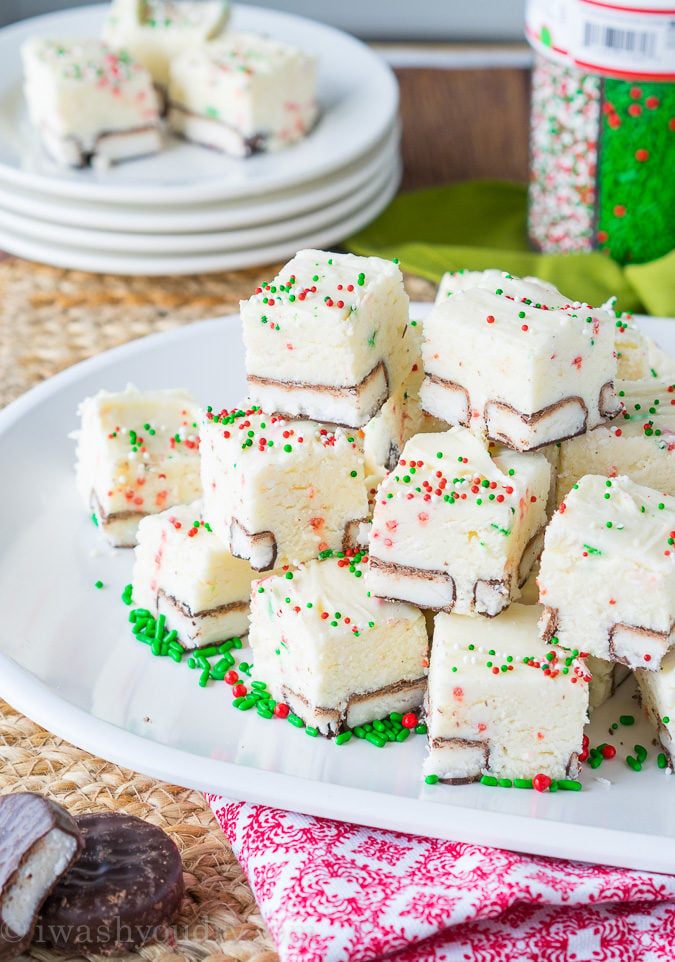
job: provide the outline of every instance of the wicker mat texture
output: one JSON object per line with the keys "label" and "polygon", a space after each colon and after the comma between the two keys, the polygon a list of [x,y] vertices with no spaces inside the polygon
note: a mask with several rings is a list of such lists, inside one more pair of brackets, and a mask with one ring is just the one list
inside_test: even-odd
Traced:
{"label": "wicker mat texture", "polygon": [[[72,814],[88,811],[120,811],[142,817],[164,828],[179,846],[185,867],[186,897],[170,943],[150,946],[126,958],[158,962],[235,962],[275,962],[277,956],[246,879],[201,795],[127,770],[95,757],[50,734],[0,700],[0,793],[25,790],[45,793],[66,806]],[[276,267],[193,277],[129,278],[62,270],[15,259],[0,262],[0,406],[4,406],[33,385],[80,360],[130,340],[204,318],[235,311],[241,298],[247,297],[259,282],[272,276]],[[432,300],[435,287],[417,278],[405,278],[411,299]],[[56,962],[63,957],[35,948],[29,954],[42,962]]]}

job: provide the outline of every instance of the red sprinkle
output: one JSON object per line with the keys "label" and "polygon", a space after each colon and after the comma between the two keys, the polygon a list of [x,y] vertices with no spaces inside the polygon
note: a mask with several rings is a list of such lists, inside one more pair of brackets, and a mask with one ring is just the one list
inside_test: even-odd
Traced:
{"label": "red sprinkle", "polygon": [[532,781],[534,789],[539,792],[544,792],[548,790],[552,782],[551,777],[541,773],[535,776]]}
{"label": "red sprinkle", "polygon": [[414,713],[406,713],[401,720],[401,723],[403,727],[408,729],[412,729],[417,726],[418,722],[418,716]]}
{"label": "red sprinkle", "polygon": [[607,744],[602,747],[601,752],[603,758],[608,759],[615,757],[616,753],[616,748],[611,745]]}
{"label": "red sprinkle", "polygon": [[232,687],[232,693],[235,698],[245,697],[247,693],[247,688],[244,684],[238,683]]}
{"label": "red sprinkle", "polygon": [[282,718],[286,718],[289,714],[290,710],[288,706],[284,703],[277,703],[274,709],[274,713],[277,717]]}
{"label": "red sprinkle", "polygon": [[228,685],[232,685],[236,684],[239,680],[239,675],[235,670],[229,669],[224,676],[224,680]]}

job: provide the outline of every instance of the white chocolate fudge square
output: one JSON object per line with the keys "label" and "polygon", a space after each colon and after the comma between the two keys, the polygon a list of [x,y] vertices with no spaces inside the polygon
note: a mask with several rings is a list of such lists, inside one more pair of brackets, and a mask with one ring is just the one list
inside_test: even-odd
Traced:
{"label": "white chocolate fudge square", "polygon": [[189,505],[180,505],[158,514],[144,518],[139,525],[132,580],[134,601],[137,606],[146,607],[155,617],[164,614],[170,627],[178,632],[178,640],[186,650],[210,645],[247,634],[251,583],[257,575],[246,561],[233,557],[226,545],[201,518],[201,502],[195,502]]}
{"label": "white chocolate fudge square", "polygon": [[409,304],[399,268],[394,263],[377,258],[305,250],[298,253],[271,283],[260,286],[249,300],[240,303],[250,400],[265,410],[353,427],[365,426],[410,373],[414,361],[415,341],[408,319]]}
{"label": "white chocolate fudge square", "polygon": [[369,587],[375,596],[406,601],[425,608],[492,617],[509,604],[541,551],[551,468],[543,454],[523,455],[503,448],[492,457],[483,443],[464,428],[455,428],[445,433],[418,435],[406,444],[398,465],[382,483],[377,493],[370,539]]}
{"label": "white chocolate fudge square", "polygon": [[125,52],[115,53],[100,41],[85,39],[49,39],[35,37],[25,42],[21,49],[24,71],[24,90],[31,122],[36,128],[46,150],[59,165],[79,167],[92,163],[105,164],[158,151],[161,146],[157,97],[149,73]]}
{"label": "white chocolate fudge square", "polygon": [[362,441],[357,434],[341,429],[328,428],[315,422],[287,419],[263,413],[255,407],[218,413],[207,412],[202,425],[201,462],[204,518],[228,545],[235,556],[247,559],[256,571],[270,570],[278,566],[299,564],[331,549],[342,550],[358,545],[360,524],[368,518],[368,503],[364,472]]}
{"label": "white chocolate fudge square", "polygon": [[594,311],[588,307],[546,309],[485,290],[476,288],[458,292],[435,306],[425,320],[423,354],[425,379],[420,393],[424,410],[452,424],[459,424],[519,451],[533,450],[592,429],[619,412],[613,389],[616,367],[614,352],[614,327],[606,311]]}
{"label": "white chocolate fudge square", "polygon": [[178,133],[187,139],[225,152],[236,157],[246,157],[253,153],[278,151],[291,145],[305,136],[315,123],[318,111],[316,99],[316,62],[314,57],[286,44],[263,36],[241,33],[229,33],[220,39],[185,51],[170,64],[168,124]]}
{"label": "white chocolate fudge square", "polygon": [[303,721],[326,735],[338,734],[342,728],[363,724],[395,711],[406,713],[422,704],[428,668],[428,639],[424,615],[414,607],[381,601],[369,596],[363,573],[364,557],[359,553],[346,557],[309,562],[295,571],[265,579],[252,586],[250,638],[256,677],[265,682],[274,699],[286,703]]}
{"label": "white chocolate fudge square", "polygon": [[583,662],[557,646],[544,645],[537,633],[538,607],[515,604],[488,622],[447,613],[436,615],[429,671],[426,721],[428,728],[429,753],[424,764],[424,775],[436,775],[440,780],[456,784],[473,781],[485,774],[507,778],[531,778],[541,773],[553,779],[576,778],[579,772],[578,754],[582,751],[583,728],[587,719],[589,675]]}
{"label": "white chocolate fudge square", "polygon": [[543,305],[550,307],[568,307],[572,302],[553,285],[535,277],[527,277],[521,278],[496,269],[489,269],[482,271],[461,270],[456,272],[447,272],[442,276],[436,296],[436,304],[459,292],[479,288],[520,301],[528,301],[536,306]]}
{"label": "white chocolate fudge square", "polygon": [[[590,673],[589,692],[589,711],[593,710],[606,702],[614,693],[620,684],[630,675],[630,670],[623,665],[588,655],[583,659]],[[526,582],[521,588],[520,596],[518,600],[519,604],[532,605],[539,605],[539,591],[537,580],[539,573],[539,567],[538,562],[533,568]]]}
{"label": "white chocolate fudge square", "polygon": [[228,0],[120,0],[112,0],[104,27],[104,38],[113,49],[126,51],[143,65],[151,74],[155,83],[163,87],[168,85],[170,63],[183,51],[219,36],[226,26],[230,10]]}
{"label": "white chocolate fudge square", "polygon": [[187,391],[177,390],[140,391],[130,386],[124,392],[110,393],[104,390],[80,404],[81,428],[77,435],[76,481],[82,500],[94,514],[98,524],[109,541],[116,546],[134,546],[139,521],[146,515],[160,512],[173,505],[192,502],[201,496],[199,453],[198,407]]}
{"label": "white chocolate fudge square", "polygon": [[623,406],[622,414],[611,423],[561,444],[557,491],[557,502],[562,501],[575,483],[586,474],[602,474],[610,477],[626,475],[636,482],[675,496],[675,375],[672,379],[650,377],[642,380],[617,381],[616,392]]}
{"label": "white chocolate fudge square", "polygon": [[640,669],[636,671],[635,675],[639,688],[642,704],[655,728],[671,769],[675,768],[675,651],[670,650],[664,657],[659,671],[647,671]]}
{"label": "white chocolate fudge square", "polygon": [[583,650],[602,659],[619,662],[630,668],[658,669],[664,655],[675,639],[675,499],[650,488],[636,484],[625,476],[608,479],[595,475],[586,475],[569,493],[547,528],[539,576],[540,599],[546,607],[541,627],[545,639],[555,638],[563,647]]}

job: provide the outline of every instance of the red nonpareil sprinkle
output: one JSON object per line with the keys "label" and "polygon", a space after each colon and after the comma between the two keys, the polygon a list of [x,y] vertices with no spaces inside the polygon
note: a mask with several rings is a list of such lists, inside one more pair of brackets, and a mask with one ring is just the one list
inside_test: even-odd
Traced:
{"label": "red nonpareil sprinkle", "polygon": [[534,776],[532,783],[534,789],[539,792],[545,792],[550,788],[552,781],[550,777],[541,773]]}
{"label": "red nonpareil sprinkle", "polygon": [[232,687],[232,693],[235,698],[245,697],[247,693],[247,688],[244,684],[238,683]]}
{"label": "red nonpareil sprinkle", "polygon": [[625,216],[626,212],[626,206],[619,204],[614,207],[613,212],[615,216],[620,218]]}
{"label": "red nonpareil sprinkle", "polygon": [[660,99],[656,96],[652,95],[645,100],[645,104],[646,108],[651,110],[656,109],[660,106]]}
{"label": "red nonpareil sprinkle", "polygon": [[321,615],[321,619],[324,620],[328,619],[329,616],[328,612],[322,612]]}
{"label": "red nonpareil sprinkle", "polygon": [[630,93],[631,98],[636,100],[641,99],[642,95],[642,91],[640,87],[636,86],[631,88]]}
{"label": "red nonpareil sprinkle", "polygon": [[638,104],[631,104],[627,109],[628,114],[633,117],[641,116],[642,112],[642,107]]}
{"label": "red nonpareil sprinkle", "polygon": [[229,685],[235,685],[239,680],[239,675],[235,670],[231,669],[225,673],[224,677],[224,681]]}
{"label": "red nonpareil sprinkle", "polygon": [[645,162],[649,157],[649,151],[643,148],[639,148],[635,153],[635,157],[638,162]]}
{"label": "red nonpareil sprinkle", "polygon": [[579,761],[582,762],[587,760],[589,756],[589,737],[584,733],[582,743],[582,750],[579,754]]}
{"label": "red nonpareil sprinkle", "polygon": [[283,719],[288,717],[290,710],[288,706],[284,703],[279,702],[281,703],[277,703],[274,709],[274,714],[278,717]]}
{"label": "red nonpareil sprinkle", "polygon": [[524,332],[526,332],[530,329],[529,328],[527,324],[523,324],[521,328]]}
{"label": "red nonpareil sprinkle", "polygon": [[401,721],[402,726],[408,729],[412,729],[416,727],[418,723],[418,716],[414,713],[411,712],[404,715]]}
{"label": "red nonpareil sprinkle", "polygon": [[492,315],[488,315],[486,318],[487,324],[491,324],[495,323],[495,317]]}
{"label": "red nonpareil sprinkle", "polygon": [[613,745],[605,744],[600,750],[603,758],[608,759],[615,757],[616,753],[616,749]]}

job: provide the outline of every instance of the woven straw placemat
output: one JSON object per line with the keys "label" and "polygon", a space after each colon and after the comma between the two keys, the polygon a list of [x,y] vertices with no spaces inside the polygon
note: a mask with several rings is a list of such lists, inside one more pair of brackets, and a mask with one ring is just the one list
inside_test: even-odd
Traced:
{"label": "woven straw placemat", "polygon": [[[202,795],[129,771],[91,755],[54,736],[0,701],[0,793],[29,790],[44,793],[65,805],[74,814],[89,811],[119,811],[143,817],[167,830],[181,850],[186,876],[186,897],[171,942],[147,947],[127,958],[166,962],[231,962],[275,962],[277,955],[243,873]],[[272,277],[275,267],[211,275],[170,278],[128,278],[63,270],[14,259],[0,263],[0,407],[43,379],[76,362],[134,338],[167,330],[201,318],[237,311],[240,298],[247,297],[261,280]],[[432,300],[435,287],[427,282],[407,276],[406,283],[411,299]],[[32,949],[29,955],[44,962],[55,962],[63,958],[41,949]]]}

